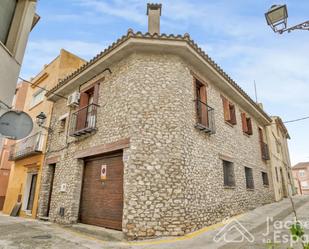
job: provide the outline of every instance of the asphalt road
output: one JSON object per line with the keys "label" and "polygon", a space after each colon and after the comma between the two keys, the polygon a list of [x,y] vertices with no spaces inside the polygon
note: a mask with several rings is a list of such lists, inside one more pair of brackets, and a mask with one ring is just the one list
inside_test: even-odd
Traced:
{"label": "asphalt road", "polygon": [[[181,249],[219,249],[238,249],[242,248],[247,249],[272,248],[277,249],[293,247],[293,249],[302,248],[300,244],[290,244],[290,242],[295,243],[290,239],[289,226],[294,218],[289,199],[282,200],[284,201],[263,206],[242,215],[233,218],[225,222],[210,226],[188,235],[181,237],[174,237],[164,238],[142,241],[126,241],[120,233],[100,228],[84,225],[77,225],[73,227],[63,227],[52,223],[29,219],[5,216],[0,214],[0,248],[7,249],[57,249],[90,248],[94,249],[101,248],[111,249],[115,248],[119,249],[123,248],[142,249],[170,249],[174,248]],[[305,228],[305,232],[309,235],[309,196],[305,197],[294,197],[297,209],[298,218],[302,223]]]}

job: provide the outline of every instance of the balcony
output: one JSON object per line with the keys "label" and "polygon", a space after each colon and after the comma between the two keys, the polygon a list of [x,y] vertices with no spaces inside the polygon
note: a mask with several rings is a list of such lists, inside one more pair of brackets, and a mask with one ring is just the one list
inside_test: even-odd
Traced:
{"label": "balcony", "polygon": [[213,108],[209,106],[205,103],[198,99],[196,100],[195,101],[196,105],[197,121],[195,128],[196,128],[206,133],[213,134],[215,133],[215,125],[214,112],[214,108]]}
{"label": "balcony", "polygon": [[11,146],[9,158],[10,161],[12,161],[24,158],[33,155],[37,154],[42,153],[43,149],[44,139],[45,135],[44,135],[40,132],[37,133],[22,140],[18,142]]}
{"label": "balcony", "polygon": [[90,104],[86,106],[82,108],[81,108],[72,114],[71,118],[70,125],[69,135],[72,136],[77,137],[85,135],[93,132],[96,131],[97,110],[99,106],[96,104]]}
{"label": "balcony", "polygon": [[261,152],[263,161],[264,160],[270,160],[270,158],[268,144],[265,143],[261,141],[260,143],[261,147]]}

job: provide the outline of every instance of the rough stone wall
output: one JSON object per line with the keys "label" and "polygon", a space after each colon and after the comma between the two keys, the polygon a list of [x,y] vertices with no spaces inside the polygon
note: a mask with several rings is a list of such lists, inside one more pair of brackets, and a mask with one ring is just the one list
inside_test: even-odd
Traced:
{"label": "rough stone wall", "polygon": [[[252,122],[253,135],[249,136],[242,131],[241,114],[242,111],[246,112],[245,108],[240,106],[227,95],[219,90],[207,77],[203,78],[208,84],[207,91],[208,101],[208,105],[214,108],[215,118],[216,133],[212,135],[208,135],[203,132],[193,128],[196,122],[195,106],[194,99],[194,88],[192,83],[192,77],[188,67],[184,72],[183,79],[186,79],[186,83],[183,87],[183,108],[184,112],[180,123],[183,124],[182,130],[183,140],[183,152],[185,164],[184,168],[186,177],[186,192],[185,196],[187,219],[186,232],[193,231],[204,226],[218,222],[227,217],[232,216],[261,205],[273,201],[273,191],[272,186],[266,187],[263,185],[261,171],[267,172],[270,180],[269,166],[262,160],[259,140],[258,129],[260,125],[255,118],[251,116]],[[229,158],[234,164],[235,181],[236,185],[235,188],[228,188],[224,186],[222,158]],[[235,104],[237,124],[233,126],[225,122],[221,93],[229,98]],[[253,169],[254,186],[254,190],[246,189],[246,184],[244,167],[249,167]]]}
{"label": "rough stone wall", "polygon": [[[130,147],[124,151],[124,198],[123,231],[129,238],[167,235],[181,235],[218,221],[227,216],[236,214],[268,202],[272,201],[273,195],[271,187],[267,188],[262,185],[261,169],[267,171],[267,166],[261,159],[256,120],[253,119],[253,135],[249,137],[242,133],[239,107],[237,106],[237,125],[231,127],[224,122],[222,101],[218,90],[210,81],[208,88],[208,104],[215,108],[216,134],[210,136],[195,129],[195,120],[194,90],[189,67],[179,57],[166,54],[133,54],[111,68],[113,73],[102,82],[100,87],[97,132],[77,142],[73,142],[74,138],[66,138],[64,133],[50,135],[47,157],[61,154],[61,159],[56,168],[52,198],[51,219],[61,223],[77,222],[83,169],[83,162],[73,158],[76,151],[97,145],[113,142],[130,136]],[[233,157],[237,186],[233,189],[224,189],[223,184],[223,173],[222,164],[219,154]],[[58,118],[69,110],[63,99],[54,104],[52,126],[57,127]],[[246,190],[244,166],[253,167],[255,187],[253,191]],[[61,183],[67,183],[67,193],[59,193]],[[59,216],[59,206],[66,207],[64,217]],[[42,184],[42,195],[46,190],[48,184]],[[45,166],[43,175],[48,173]],[[44,212],[43,204],[39,211]],[[66,147],[66,141],[71,144]]]}

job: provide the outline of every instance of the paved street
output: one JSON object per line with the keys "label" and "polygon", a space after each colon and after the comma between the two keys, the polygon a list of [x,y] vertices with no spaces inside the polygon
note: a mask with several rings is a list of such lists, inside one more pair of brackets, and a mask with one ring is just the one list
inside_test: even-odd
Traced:
{"label": "paved street", "polygon": [[[260,207],[245,214],[235,217],[225,228],[225,223],[216,224],[183,237],[176,237],[162,238],[153,240],[128,242],[123,239],[120,233],[90,226],[78,225],[74,227],[62,227],[58,225],[47,222],[6,216],[0,215],[0,248],[10,249],[56,248],[118,248],[164,249],[177,248],[212,248],[230,249],[237,248],[270,248],[267,239],[277,243],[272,244],[276,248],[289,248],[289,241],[281,244],[289,233],[287,229],[281,227],[280,221],[285,222],[293,220],[289,199],[279,202]],[[309,234],[309,197],[295,197],[294,199],[296,204],[299,220],[306,225],[306,233]],[[269,234],[265,235],[268,231],[266,223],[268,217],[274,221],[269,222]],[[293,249],[302,248],[298,245],[293,245]],[[254,241],[250,241],[253,237]]]}

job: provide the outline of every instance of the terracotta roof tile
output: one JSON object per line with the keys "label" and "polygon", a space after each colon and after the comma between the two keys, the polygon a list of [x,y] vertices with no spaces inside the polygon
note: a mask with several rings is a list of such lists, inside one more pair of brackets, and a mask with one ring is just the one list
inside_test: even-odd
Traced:
{"label": "terracotta roof tile", "polygon": [[292,167],[293,170],[298,169],[306,168],[309,167],[309,162],[301,162]]}
{"label": "terracotta roof tile", "polygon": [[160,34],[154,33],[156,34],[144,33],[139,31],[135,33],[132,29],[129,29],[126,35],[125,35],[120,38],[115,42],[114,42],[107,48],[98,54],[94,57],[88,62],[83,65],[78,69],[63,79],[45,95],[48,96],[53,95],[51,94],[64,85],[70,80],[89,67],[93,64],[112,50],[123,43],[131,38],[155,39],[162,40],[174,40],[172,41],[178,40],[185,41],[198,53],[212,66],[231,84],[261,113],[270,121],[272,120],[267,113],[255,103],[247,93],[226,73],[225,73],[223,69],[208,56],[190,37],[190,36],[187,32],[183,35],[176,35],[172,34],[168,35],[164,33]]}

